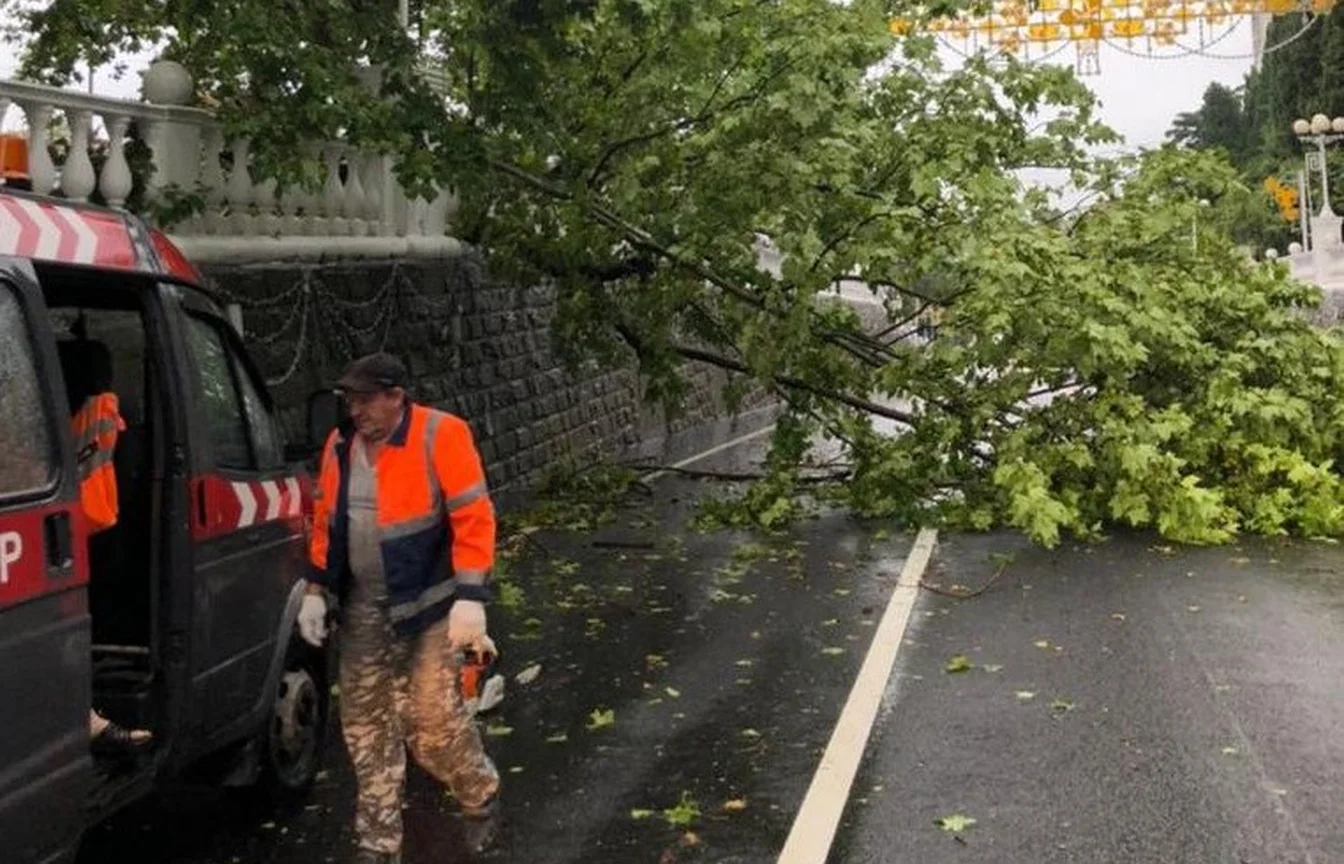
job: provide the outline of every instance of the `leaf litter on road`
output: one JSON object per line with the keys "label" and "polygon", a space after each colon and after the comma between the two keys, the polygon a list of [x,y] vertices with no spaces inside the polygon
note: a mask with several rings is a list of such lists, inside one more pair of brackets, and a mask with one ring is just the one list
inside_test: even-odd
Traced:
{"label": "leaf litter on road", "polygon": [[945,664],[944,669],[945,673],[954,674],[965,672],[971,670],[972,666],[968,656],[959,654],[951,656]]}
{"label": "leaf litter on road", "polygon": [[590,713],[587,728],[590,730],[595,730],[607,727],[613,725],[615,721],[615,712],[611,709],[595,709]]}
{"label": "leaf litter on road", "polygon": [[663,816],[672,827],[679,828],[686,828],[693,824],[701,815],[700,807],[689,792],[684,791],[678,804],[663,811]]}
{"label": "leaf litter on road", "polygon": [[951,814],[951,815],[940,817],[934,820],[935,824],[944,831],[951,833],[961,833],[977,823],[976,819],[967,816],[963,814]]}

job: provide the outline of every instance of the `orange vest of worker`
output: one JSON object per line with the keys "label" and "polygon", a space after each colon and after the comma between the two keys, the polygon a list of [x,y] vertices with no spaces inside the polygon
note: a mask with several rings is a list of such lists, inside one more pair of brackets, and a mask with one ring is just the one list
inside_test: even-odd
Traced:
{"label": "orange vest of worker", "polygon": [[[377,486],[376,519],[387,587],[386,610],[396,632],[406,635],[419,632],[444,616],[454,599],[490,600],[487,578],[493,565],[496,525],[483,467],[467,422],[453,415],[411,403],[400,424],[379,449],[374,464]],[[355,433],[348,422],[333,432],[324,449],[314,504],[310,554],[311,580],[345,595],[351,579],[348,554],[350,446]]]}
{"label": "orange vest of worker", "polygon": [[104,392],[87,398],[72,420],[80,482],[81,503],[94,532],[104,530],[116,524],[118,517],[118,497],[113,457],[118,435],[126,427],[119,411],[119,400],[114,392]]}

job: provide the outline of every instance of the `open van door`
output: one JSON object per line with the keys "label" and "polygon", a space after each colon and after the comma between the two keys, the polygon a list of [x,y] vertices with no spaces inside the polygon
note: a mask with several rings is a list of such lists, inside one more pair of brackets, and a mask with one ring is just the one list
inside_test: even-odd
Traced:
{"label": "open van door", "polygon": [[88,735],[91,700],[90,623],[87,600],[88,563],[85,525],[79,499],[64,391],[50,323],[32,267],[26,260],[0,257],[0,860],[7,862],[56,862],[73,853],[83,826],[83,810],[93,777]]}

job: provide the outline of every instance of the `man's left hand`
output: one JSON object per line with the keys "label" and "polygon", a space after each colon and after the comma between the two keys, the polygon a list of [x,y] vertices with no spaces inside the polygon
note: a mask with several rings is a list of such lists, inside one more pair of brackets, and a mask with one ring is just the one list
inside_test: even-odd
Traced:
{"label": "man's left hand", "polygon": [[481,643],[483,639],[487,639],[487,623],[484,605],[478,601],[458,599],[451,606],[448,618],[448,638],[453,648],[464,649],[473,647]]}

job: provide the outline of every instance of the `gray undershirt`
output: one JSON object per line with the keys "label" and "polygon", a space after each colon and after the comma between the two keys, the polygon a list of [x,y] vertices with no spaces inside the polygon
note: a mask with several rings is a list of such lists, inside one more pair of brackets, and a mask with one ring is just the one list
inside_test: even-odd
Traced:
{"label": "gray undershirt", "polygon": [[356,596],[368,600],[382,600],[386,593],[386,582],[377,522],[377,476],[368,454],[368,447],[362,436],[355,435],[351,444],[349,490],[349,561],[354,580],[353,590]]}

